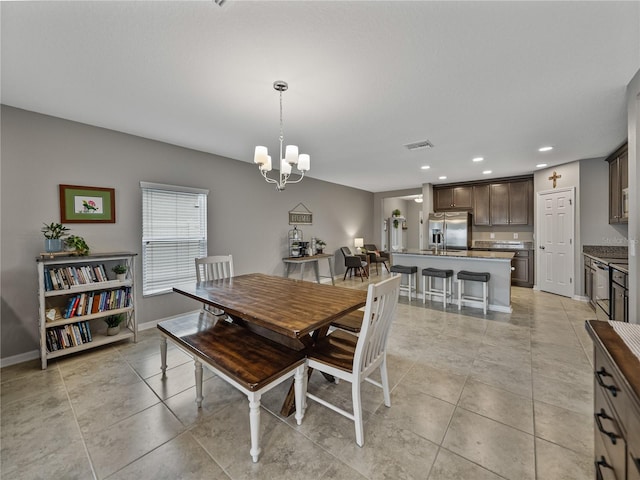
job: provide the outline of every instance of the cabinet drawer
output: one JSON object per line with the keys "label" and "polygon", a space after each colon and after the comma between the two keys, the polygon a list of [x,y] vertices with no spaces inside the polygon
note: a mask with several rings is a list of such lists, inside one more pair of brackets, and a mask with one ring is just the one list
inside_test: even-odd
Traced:
{"label": "cabinet drawer", "polygon": [[602,438],[599,434],[596,434],[594,444],[594,454],[595,478],[599,480],[625,480],[624,472],[620,473],[616,471],[605,447]]}
{"label": "cabinet drawer", "polygon": [[626,443],[622,433],[617,415],[613,410],[609,401],[605,398],[606,392],[596,384],[594,394],[594,427],[595,437],[600,436],[608,455],[609,463],[620,478],[625,478],[624,474],[625,470]]}
{"label": "cabinet drawer", "polygon": [[609,360],[603,353],[596,349],[595,356],[594,374],[595,380],[594,389],[594,393],[597,397],[599,391],[607,399],[612,407],[614,414],[623,420],[621,424],[625,424],[626,418],[622,418],[626,415],[627,410],[630,406],[630,402],[625,391],[622,388],[622,382],[617,371],[612,366]]}
{"label": "cabinet drawer", "polygon": [[640,409],[630,406],[630,408],[627,412],[627,430],[628,468],[628,480],[640,480]]}
{"label": "cabinet drawer", "polygon": [[627,276],[626,274],[615,269],[611,269],[612,280],[622,286],[626,288],[628,287],[627,284]]}

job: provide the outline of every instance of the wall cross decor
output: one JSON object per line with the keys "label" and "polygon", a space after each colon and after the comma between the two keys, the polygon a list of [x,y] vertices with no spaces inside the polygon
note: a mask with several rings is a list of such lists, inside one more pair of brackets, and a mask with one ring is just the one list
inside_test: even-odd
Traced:
{"label": "wall cross decor", "polygon": [[549,177],[548,178],[548,179],[553,181],[553,188],[556,188],[557,184],[557,179],[562,177],[561,175],[557,175],[556,171],[553,171],[553,175]]}

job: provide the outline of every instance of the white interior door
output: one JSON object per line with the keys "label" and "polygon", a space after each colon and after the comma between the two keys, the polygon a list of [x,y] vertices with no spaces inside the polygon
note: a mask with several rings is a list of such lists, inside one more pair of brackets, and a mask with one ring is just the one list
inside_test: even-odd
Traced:
{"label": "white interior door", "polygon": [[574,296],[574,239],[575,235],[574,216],[575,207],[574,194],[574,187],[538,193],[537,210],[537,258],[538,286],[540,290],[569,297]]}

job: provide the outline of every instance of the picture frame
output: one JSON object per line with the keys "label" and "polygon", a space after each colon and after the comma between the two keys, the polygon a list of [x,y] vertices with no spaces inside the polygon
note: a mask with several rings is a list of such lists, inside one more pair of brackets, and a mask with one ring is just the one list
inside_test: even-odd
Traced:
{"label": "picture frame", "polygon": [[115,189],[109,188],[59,184],[60,211],[61,223],[115,223],[116,219],[115,202]]}

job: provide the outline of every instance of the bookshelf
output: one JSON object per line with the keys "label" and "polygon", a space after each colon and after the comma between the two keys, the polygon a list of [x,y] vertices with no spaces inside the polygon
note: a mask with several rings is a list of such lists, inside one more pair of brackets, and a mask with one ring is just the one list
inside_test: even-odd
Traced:
{"label": "bookshelf", "polygon": [[[135,290],[134,286],[135,272],[134,258],[137,254],[128,252],[98,253],[85,256],[54,255],[44,254],[37,261],[39,293],[39,324],[41,368],[46,369],[48,360],[131,338],[137,342],[137,324],[135,314]],[[120,332],[115,335],[107,335],[106,316],[123,314],[126,318],[120,325]],[[112,269],[117,264],[127,265],[127,271],[123,279],[118,280]]]}

